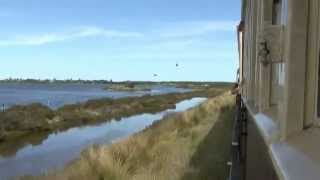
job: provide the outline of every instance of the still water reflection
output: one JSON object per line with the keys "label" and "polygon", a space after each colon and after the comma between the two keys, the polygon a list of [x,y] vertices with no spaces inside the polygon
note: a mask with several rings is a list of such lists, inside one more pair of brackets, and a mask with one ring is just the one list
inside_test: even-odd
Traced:
{"label": "still water reflection", "polygon": [[154,114],[143,114],[121,119],[120,121],[115,121],[115,120],[92,126],[88,126],[73,128],[66,131],[47,135],[42,134],[31,137],[27,137],[11,144],[0,144],[0,179],[6,179],[17,176],[26,175],[36,175],[53,169],[62,168],[67,163],[78,157],[83,150],[94,144],[109,144],[116,140],[127,137],[132,134],[140,131],[150,125],[155,121],[160,119],[168,113],[185,111],[186,110],[197,105],[205,100],[205,98],[193,98],[193,99],[180,102],[181,103],[176,104],[176,109],[172,109]]}

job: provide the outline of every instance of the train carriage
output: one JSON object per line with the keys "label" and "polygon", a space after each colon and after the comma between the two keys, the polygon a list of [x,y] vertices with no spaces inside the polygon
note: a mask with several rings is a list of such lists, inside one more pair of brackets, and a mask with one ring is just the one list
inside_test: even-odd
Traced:
{"label": "train carriage", "polygon": [[[243,167],[238,169],[238,173],[231,172],[230,179],[267,180],[277,179],[292,180],[313,180],[320,179],[320,95],[319,91],[320,73],[319,69],[320,29],[320,0],[242,0],[242,8],[241,21],[238,26],[239,68],[238,84],[239,88],[239,105],[238,121],[240,129],[238,135],[239,164]],[[233,162],[234,167],[237,162]],[[239,174],[237,176],[231,174]]]}

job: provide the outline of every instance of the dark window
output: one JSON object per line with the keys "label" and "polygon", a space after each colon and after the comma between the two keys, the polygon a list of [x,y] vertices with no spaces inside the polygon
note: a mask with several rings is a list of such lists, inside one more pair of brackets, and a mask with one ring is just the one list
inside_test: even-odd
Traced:
{"label": "dark window", "polygon": [[281,6],[282,2],[281,1],[283,0],[273,0],[272,16],[272,24],[277,25],[275,24],[280,24],[281,22]]}

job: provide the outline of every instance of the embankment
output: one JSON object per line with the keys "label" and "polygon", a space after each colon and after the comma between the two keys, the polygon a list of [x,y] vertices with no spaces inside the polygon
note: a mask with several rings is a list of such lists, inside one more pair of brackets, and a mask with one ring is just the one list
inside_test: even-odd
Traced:
{"label": "embankment", "polygon": [[61,180],[82,179],[87,179],[98,180],[102,179],[123,180],[148,180],[152,179],[163,180],[187,180],[226,179],[227,173],[227,162],[229,154],[232,124],[234,112],[234,96],[228,94],[224,94],[214,98],[211,98],[199,106],[182,113],[172,114],[157,122],[145,130],[130,137],[110,145],[104,145],[91,148],[83,152],[80,158],[69,165],[62,171],[54,172],[48,174],[40,177],[23,177],[26,179],[46,179],[50,180],[57,179]]}

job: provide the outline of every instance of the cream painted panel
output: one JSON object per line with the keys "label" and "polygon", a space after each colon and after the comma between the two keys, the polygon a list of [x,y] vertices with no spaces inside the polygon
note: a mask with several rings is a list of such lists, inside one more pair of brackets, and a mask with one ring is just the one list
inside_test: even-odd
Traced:
{"label": "cream painted panel", "polygon": [[281,129],[283,138],[287,138],[302,132],[304,124],[305,91],[306,75],[306,64],[307,60],[306,56],[307,52],[308,8],[308,1],[292,0],[288,2],[288,25],[286,25],[286,32],[285,43],[286,45],[285,56],[284,56],[286,64],[284,94],[284,105],[283,114],[284,112],[283,121]]}
{"label": "cream painted panel", "polygon": [[320,132],[318,128],[312,128],[305,131],[298,135],[300,136],[295,136],[286,141],[281,141],[271,144],[270,149],[270,154],[273,159],[274,164],[278,174],[281,180],[315,180],[319,179],[320,175],[320,146],[319,144]]}
{"label": "cream painted panel", "polygon": [[320,26],[319,19],[319,15],[320,5],[319,0],[310,0],[309,7],[309,13],[308,36],[307,61],[306,82],[305,105],[304,123],[304,127],[309,127],[314,125],[319,124],[319,119],[318,121],[316,117],[317,95],[317,79],[318,73],[317,69],[318,65],[317,64],[319,60],[319,24]]}

